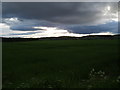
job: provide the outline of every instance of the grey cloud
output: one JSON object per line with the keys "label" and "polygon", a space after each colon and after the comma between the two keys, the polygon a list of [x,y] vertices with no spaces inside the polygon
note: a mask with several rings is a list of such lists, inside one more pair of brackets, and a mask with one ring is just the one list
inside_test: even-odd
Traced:
{"label": "grey cloud", "polygon": [[[55,27],[61,29],[68,30],[70,32],[75,33],[86,34],[95,33],[106,32],[110,32],[117,33],[118,31],[118,22],[110,22],[105,24],[95,25],[85,26],[80,24],[66,25],[62,24],[58,24],[46,21],[33,20],[25,19],[26,20],[16,22],[16,23],[14,22],[10,23],[10,22],[5,20],[4,22],[9,24],[10,28],[10,29],[14,30],[25,31],[35,31],[39,30],[33,27]],[[38,29],[41,30],[42,33],[43,29],[42,29]]]}
{"label": "grey cloud", "polygon": [[[31,2],[29,1],[34,2],[88,2],[88,0],[21,0],[17,2]],[[89,2],[119,2],[119,0],[89,0]],[[4,2],[16,2],[16,0],[1,0]]]}
{"label": "grey cloud", "polygon": [[[16,26],[11,26],[10,29],[14,30],[27,31],[34,31],[39,29],[36,29],[31,26],[27,26],[23,25],[25,26],[19,25],[14,25]],[[38,30],[42,30],[44,29],[40,29]]]}
{"label": "grey cloud", "polygon": [[22,2],[16,3],[18,2],[10,3],[4,2],[3,5],[3,18],[14,17],[18,17],[22,19],[29,19],[44,20],[56,23],[69,24],[80,24],[82,25],[99,24],[103,23],[106,19],[108,17],[104,17],[103,15],[103,11],[107,5],[110,5],[111,7],[111,13],[115,13],[117,10],[117,3],[115,2],[110,3],[108,2],[71,2],[73,3],[69,2]]}
{"label": "grey cloud", "polygon": [[[51,22],[39,20],[27,19],[22,20],[18,19],[17,18],[17,22],[15,21],[10,21],[10,19],[4,19],[2,20],[4,24],[5,23],[9,25],[11,27],[9,28],[13,30],[26,31],[34,31],[39,29],[33,28],[37,26],[38,27],[42,26],[43,27],[54,27],[59,26],[59,25]],[[44,29],[40,29],[38,30],[42,30]],[[12,19],[14,19],[13,17]]]}
{"label": "grey cloud", "polygon": [[64,27],[71,32],[75,33],[86,34],[97,33],[106,32],[119,33],[118,27],[118,23],[116,22],[110,22],[110,23],[98,25],[96,26],[84,26],[76,25]]}
{"label": "grey cloud", "polygon": [[15,33],[12,34],[8,34],[11,35],[29,35],[39,33],[37,32],[30,32],[26,33],[17,33],[13,34]]}

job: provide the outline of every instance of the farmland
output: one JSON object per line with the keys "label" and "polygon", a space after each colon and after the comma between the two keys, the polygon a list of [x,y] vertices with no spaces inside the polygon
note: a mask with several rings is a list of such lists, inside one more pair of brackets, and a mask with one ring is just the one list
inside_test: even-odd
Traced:
{"label": "farmland", "polygon": [[2,63],[3,69],[3,88],[120,88],[119,85],[120,72],[119,55],[119,44],[118,40],[106,40],[100,39],[102,40],[40,40],[32,41],[10,42],[3,42],[3,47],[2,45],[3,53],[2,51],[3,65]]}

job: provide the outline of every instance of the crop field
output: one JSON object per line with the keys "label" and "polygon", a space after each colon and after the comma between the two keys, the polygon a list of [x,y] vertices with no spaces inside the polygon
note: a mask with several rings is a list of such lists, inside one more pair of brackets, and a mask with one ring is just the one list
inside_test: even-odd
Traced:
{"label": "crop field", "polygon": [[120,61],[119,54],[119,44],[118,40],[39,40],[35,41],[13,42],[3,42],[2,49],[3,49],[2,56],[3,60],[2,61],[2,67],[3,72],[2,74],[3,84],[3,88],[120,88],[119,83],[120,85],[120,66],[119,59]]}

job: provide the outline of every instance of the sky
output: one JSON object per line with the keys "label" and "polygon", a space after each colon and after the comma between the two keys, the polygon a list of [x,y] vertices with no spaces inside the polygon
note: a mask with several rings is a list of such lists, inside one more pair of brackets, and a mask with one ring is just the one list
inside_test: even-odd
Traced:
{"label": "sky", "polygon": [[0,27],[2,27],[2,31],[0,32],[0,36],[5,37],[15,37],[32,38],[51,37],[67,36],[80,37],[88,35],[113,35],[119,33],[118,26],[119,21],[118,18],[118,3],[116,2],[3,2],[2,5],[2,22],[0,23]]}

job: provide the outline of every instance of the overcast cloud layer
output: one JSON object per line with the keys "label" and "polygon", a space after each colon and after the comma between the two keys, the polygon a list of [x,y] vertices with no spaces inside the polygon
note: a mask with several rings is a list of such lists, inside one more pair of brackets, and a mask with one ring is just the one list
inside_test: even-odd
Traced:
{"label": "overcast cloud layer", "polygon": [[[3,26],[7,25],[6,26],[8,30],[15,31],[23,31],[22,34],[26,33],[26,31],[32,31],[28,34],[34,34],[36,30],[44,31],[44,28],[33,28],[36,27],[52,27],[58,28],[54,30],[66,30],[70,33],[85,34],[97,33],[106,32],[117,33],[118,31],[118,3],[116,2],[79,2],[81,3],[75,2],[71,2],[73,3],[67,2],[66,3],[60,2],[62,3],[54,2],[42,2],[44,3],[38,2],[18,2],[11,3],[5,2],[2,4],[3,14],[2,12],[3,17],[3,21],[2,21],[5,25],[1,25]],[[44,32],[40,32],[38,33],[42,33]]]}
{"label": "overcast cloud layer", "polygon": [[12,0],[2,0],[2,2],[119,2],[119,0],[98,0],[100,1],[96,0],[18,0],[20,1]]}

